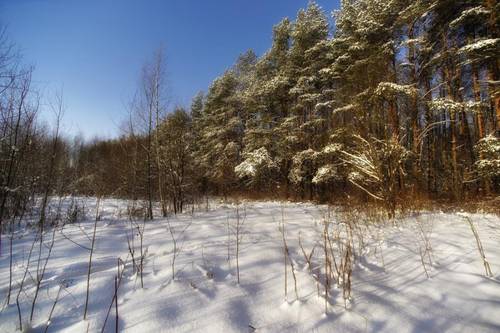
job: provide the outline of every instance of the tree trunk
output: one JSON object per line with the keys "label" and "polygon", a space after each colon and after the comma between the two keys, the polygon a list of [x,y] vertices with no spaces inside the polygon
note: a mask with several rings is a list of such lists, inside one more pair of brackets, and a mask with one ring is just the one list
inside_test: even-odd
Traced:
{"label": "tree trunk", "polygon": [[[458,181],[459,183],[458,174],[457,144],[456,121],[457,113],[454,111],[450,111],[449,114],[450,124],[449,122],[451,151],[452,175],[452,190],[454,199],[458,199],[459,195],[458,190]],[[454,77],[451,72],[451,65],[448,63],[446,63],[443,69],[445,84],[446,82],[447,91],[445,94],[454,101],[457,101],[457,97],[452,83],[453,77]]]}
{"label": "tree trunk", "polygon": [[[479,82],[479,77],[478,70],[474,65],[472,69],[473,75],[473,85],[474,97],[476,102],[481,102],[481,94]],[[484,120],[482,109],[480,109],[476,114],[477,129],[478,137],[478,141],[485,137]],[[482,180],[482,187],[484,190],[484,192],[487,196],[490,192],[490,180],[486,178]],[[482,152],[479,152],[479,158],[480,160],[484,159]]]}
{"label": "tree trunk", "polygon": [[[418,163],[419,159],[415,158],[419,155],[418,147],[419,147],[418,139],[419,135],[418,114],[418,96],[413,96],[411,102],[411,121],[412,143],[412,152],[415,157],[412,162],[412,176],[415,182],[417,180],[419,175],[418,168],[419,170]],[[415,49],[414,45],[410,44],[408,48],[408,60],[411,65],[411,79],[413,84],[418,84],[418,78],[416,72]],[[409,40],[414,38],[414,26],[412,25],[408,35]]]}

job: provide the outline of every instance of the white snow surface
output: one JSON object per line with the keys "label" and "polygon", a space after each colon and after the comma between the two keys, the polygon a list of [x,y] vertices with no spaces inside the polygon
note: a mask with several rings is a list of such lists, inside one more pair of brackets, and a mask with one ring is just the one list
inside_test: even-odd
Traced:
{"label": "white snow surface", "polygon": [[[333,287],[328,314],[324,314],[324,294],[318,296],[315,280],[308,269],[298,243],[299,235],[307,253],[317,244],[312,260],[315,272],[323,279],[322,221],[327,214],[327,207],[307,203],[245,202],[238,206],[243,223],[239,263],[241,282],[237,285],[234,235],[230,234],[230,261],[228,261],[228,221],[231,231],[237,221],[235,204],[211,203],[210,209],[199,207],[188,213],[168,217],[176,231],[192,222],[179,243],[183,248],[176,261],[176,280],[171,279],[172,244],[165,217],[146,222],[144,244],[147,251],[144,269],[144,289],[140,285],[140,279],[133,275],[126,240],[131,228],[125,214],[127,202],[113,199],[103,200],[102,218],[98,223],[90,286],[89,313],[87,320],[83,320],[89,251],[77,244],[88,247],[93,228],[94,199],[87,199],[87,220],[67,225],[56,233],[55,245],[40,290],[31,329],[36,332],[43,332],[59,286],[63,285],[59,301],[55,308],[48,332],[100,332],[114,293],[114,280],[118,257],[127,262],[118,294],[119,329],[123,332],[254,332],[324,332],[500,332],[500,217],[488,214],[424,212],[389,222],[374,223],[364,218],[358,219],[355,234],[355,263],[352,281],[352,298],[345,309],[340,287]],[[15,332],[19,325],[15,298],[35,232],[27,228],[16,234],[13,243],[14,296],[9,305],[4,304],[9,278],[8,238],[3,235],[0,261],[0,332]],[[295,299],[289,266],[288,297],[284,296],[284,263],[282,243],[278,225],[282,215],[282,207],[290,256],[296,271],[299,299]],[[421,263],[419,229],[428,231],[432,252],[432,265],[428,265],[428,279]],[[471,218],[478,232],[494,277],[487,278],[475,241],[466,217]],[[34,291],[33,280],[29,277],[20,299],[25,327]],[[115,332],[114,305],[104,331]],[[335,210],[331,216],[332,230],[343,228]],[[29,272],[36,274],[36,251]],[[51,237],[48,233],[45,237],[48,245]]]}

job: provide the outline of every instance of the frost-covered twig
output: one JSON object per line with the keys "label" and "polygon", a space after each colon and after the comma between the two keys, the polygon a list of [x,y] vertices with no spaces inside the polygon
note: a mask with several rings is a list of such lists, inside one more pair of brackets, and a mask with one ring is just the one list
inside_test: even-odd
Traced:
{"label": "frost-covered twig", "polygon": [[284,209],[281,205],[281,225],[280,223],[279,228],[282,238],[283,244],[285,276],[285,299],[287,299],[287,277],[288,263],[290,263],[291,270],[294,281],[294,288],[297,301],[299,298],[297,286],[297,281],[295,273],[295,269],[292,259],[291,261],[289,250],[286,239],[285,226]]}
{"label": "frost-covered twig", "polygon": [[167,229],[169,233],[172,240],[173,248],[173,254],[171,264],[171,271],[172,281],[175,280],[175,274],[176,276],[175,267],[176,260],[181,252],[184,244],[184,239],[182,242],[180,246],[179,246],[178,242],[183,236],[193,222],[192,218],[191,221],[187,224],[184,227],[181,231],[176,233],[170,221],[167,216]]}
{"label": "frost-covered twig", "polygon": [[83,319],[86,320],[88,307],[88,303],[90,287],[90,279],[92,263],[92,259],[94,250],[95,240],[96,233],[97,223],[99,219],[99,214],[100,202],[101,198],[99,197],[98,197],[96,205],[96,213],[93,231],[92,243],[91,244],[89,260],[87,276],[86,297],[84,310],[84,314]]}
{"label": "frost-covered twig", "polygon": [[47,320],[46,325],[44,332],[45,333],[47,332],[49,327],[51,323],[52,316],[56,306],[59,299],[60,293],[62,289],[62,285],[60,285],[55,299],[51,309]]}
{"label": "frost-covered twig", "polygon": [[[104,322],[102,327],[101,332],[102,333],[105,331],[107,321],[111,312],[111,310],[113,306],[114,303],[115,305],[115,315],[116,321],[115,326],[117,331],[118,329],[118,291],[121,284],[122,279],[125,269],[126,264],[128,260],[128,256],[125,261],[122,261],[120,257],[117,260],[117,274],[115,277],[115,290],[110,304],[107,311]],[[122,267],[122,269],[119,268]]]}
{"label": "frost-covered twig", "polygon": [[476,240],[477,245],[478,249],[479,252],[485,268],[485,273],[487,277],[492,277],[493,275],[489,263],[486,258],[485,255],[483,247],[477,231],[473,224],[471,219],[467,216],[465,216],[466,221],[467,220]]}
{"label": "frost-covered twig", "polygon": [[308,268],[308,270],[311,275],[315,281],[316,282],[317,294],[319,298],[320,293],[320,289],[319,285],[320,285],[319,279],[317,275],[313,273],[312,258],[316,247],[316,243],[313,247],[309,253],[309,255],[307,255],[302,244],[300,231],[299,234],[299,246],[306,261]]}
{"label": "frost-covered twig", "polygon": [[40,286],[44,276],[49,259],[50,259],[55,240],[56,227],[53,228],[51,243],[48,249],[48,252],[41,270],[41,272],[37,272],[35,291],[35,294],[32,303],[30,317],[30,322],[32,321],[34,313],[35,305],[36,305],[37,297],[39,293]]}
{"label": "frost-covered twig", "polygon": [[242,229],[246,219],[246,210],[244,206],[244,213],[243,217],[240,216],[239,207],[239,203],[238,201],[236,208],[236,226],[235,230],[236,242],[236,260],[237,278],[237,282],[239,285],[240,281],[240,276],[239,261],[240,245],[242,238]]}
{"label": "frost-covered twig", "polygon": [[19,327],[22,332],[22,316],[19,299],[21,294],[23,291],[24,284],[29,271],[29,267],[31,262],[32,253],[36,243],[37,243],[40,231],[38,231],[38,232],[35,236],[31,246],[27,260],[27,262],[21,282],[19,288],[16,298],[16,304],[18,312],[19,326]]}

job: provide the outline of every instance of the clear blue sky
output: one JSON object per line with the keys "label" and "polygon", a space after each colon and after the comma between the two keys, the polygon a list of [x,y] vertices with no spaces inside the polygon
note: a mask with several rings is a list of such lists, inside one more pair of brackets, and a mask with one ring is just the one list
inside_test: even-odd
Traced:
{"label": "clear blue sky", "polygon": [[[64,124],[66,132],[73,133],[82,132],[87,138],[95,136],[112,137],[118,133],[118,126],[127,115],[126,107],[134,94],[142,64],[150,58],[156,49],[162,45],[166,51],[168,80],[170,85],[171,104],[188,106],[193,95],[200,90],[206,91],[211,81],[233,63],[239,54],[250,48],[260,55],[270,47],[273,26],[284,17],[295,18],[298,10],[307,6],[307,0],[0,0],[0,23],[7,25],[9,38],[19,46],[24,56],[24,62],[35,65],[34,79],[46,96],[62,88],[67,109]],[[339,7],[339,0],[317,0],[327,14]]]}

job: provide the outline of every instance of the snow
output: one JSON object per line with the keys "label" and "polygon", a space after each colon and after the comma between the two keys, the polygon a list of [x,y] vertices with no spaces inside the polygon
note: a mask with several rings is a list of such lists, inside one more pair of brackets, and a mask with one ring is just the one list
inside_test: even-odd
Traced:
{"label": "snow", "polygon": [[449,98],[437,98],[429,102],[429,106],[433,109],[437,111],[446,110],[452,113],[455,113],[463,111],[472,112],[481,112],[485,109],[488,108],[488,104],[483,101],[475,101],[471,100],[463,102],[458,102],[453,100]]}
{"label": "snow", "polygon": [[497,137],[492,134],[490,134],[480,140],[475,146],[475,150],[478,152],[479,158],[475,163],[475,167],[479,175],[482,176],[496,177],[500,176],[500,141]]}
{"label": "snow", "polygon": [[271,78],[271,79],[266,81],[260,90],[268,94],[272,94],[277,92],[280,90],[286,89],[290,83],[290,81],[288,77],[281,75],[276,75]]}
{"label": "snow", "polygon": [[[252,332],[254,327],[259,332],[499,332],[500,325],[500,217],[489,214],[426,212],[409,215],[391,222],[338,208],[331,212],[332,230],[342,230],[345,214],[356,214],[354,233],[355,266],[353,272],[352,296],[345,309],[340,287],[333,287],[328,314],[324,314],[323,292],[318,296],[315,279],[309,271],[298,244],[299,234],[304,247],[308,252],[316,245],[312,261],[315,271],[323,280],[322,221],[330,213],[327,207],[308,203],[246,202],[239,205],[239,213],[245,216],[239,262],[241,283],[236,283],[235,243],[230,242],[230,261],[227,260],[228,223],[231,231],[236,222],[236,205],[227,203],[211,201],[209,210],[196,206],[193,213],[170,216],[168,220],[177,232],[192,223],[178,242],[183,248],[176,261],[177,273],[175,281],[171,279],[172,242],[167,227],[167,219],[155,219],[145,225],[144,245],[147,250],[144,269],[144,289],[140,285],[137,274],[133,274],[126,240],[131,231],[126,215],[126,201],[103,199],[101,219],[97,224],[97,234],[90,286],[89,315],[86,321],[82,321],[89,252],[83,246],[89,247],[95,200],[85,198],[87,219],[66,226],[57,232],[52,256],[49,261],[31,326],[35,332],[43,332],[58,288],[62,286],[61,296],[50,322],[49,332],[100,332],[113,296],[117,257],[126,262],[118,296],[120,332]],[[25,229],[16,233],[13,246],[15,296],[34,234],[33,230]],[[282,213],[285,221],[287,242],[297,277],[299,300],[295,300],[292,283],[289,279],[288,300],[284,295],[284,275],[282,242],[278,226]],[[4,235],[0,260],[0,300],[5,300],[9,276],[8,241]],[[0,332],[15,332],[17,324],[17,309],[14,302],[3,307],[0,313]],[[466,218],[470,218],[477,229],[494,277],[486,278],[475,240]],[[29,307],[34,291],[32,280],[28,278],[26,291],[20,297],[24,321],[29,317]],[[432,250],[429,259],[425,258],[429,277],[425,273],[419,253],[426,237]],[[114,305],[105,330],[114,333]],[[30,270],[36,272],[35,259]]]}
{"label": "snow", "polygon": [[328,101],[324,102],[320,102],[315,105],[315,110],[317,111],[326,108],[331,108],[333,101]]}
{"label": "snow", "polygon": [[466,45],[459,49],[459,53],[469,53],[482,51],[483,52],[489,51],[494,52],[498,51],[498,49],[500,42],[500,38],[496,38],[492,39],[482,39],[478,40],[473,43]]}
{"label": "snow", "polygon": [[353,104],[350,104],[334,109],[332,113],[335,114],[337,113],[348,112],[355,110],[355,106]]}
{"label": "snow", "polygon": [[398,94],[406,95],[411,97],[416,95],[417,91],[413,85],[402,85],[391,82],[380,82],[376,90],[375,89],[375,94],[386,97],[392,97]]}
{"label": "snow", "polygon": [[337,153],[342,150],[342,145],[341,145],[337,143],[332,143],[327,145],[323,148],[322,152],[326,154],[333,154]]}
{"label": "snow", "polygon": [[316,174],[312,180],[313,183],[318,184],[327,183],[331,181],[336,179],[341,178],[338,174],[336,166],[332,164],[328,164],[319,168]]}
{"label": "snow", "polygon": [[408,39],[404,40],[403,44],[408,45],[420,44],[424,41],[420,38],[415,38],[411,39]]}
{"label": "snow", "polygon": [[447,110],[452,113],[456,113],[462,111],[464,106],[464,104],[453,100],[448,98],[437,98],[428,103],[432,110],[440,111],[443,110]]}
{"label": "snow", "polygon": [[297,184],[301,183],[308,172],[310,172],[310,165],[318,156],[318,152],[312,149],[308,149],[299,152],[294,155],[292,159],[293,163],[292,162],[292,167],[289,173],[289,178],[293,183]]}
{"label": "snow", "polygon": [[244,161],[235,167],[235,172],[240,178],[249,177],[255,177],[258,173],[259,170],[271,170],[277,168],[276,164],[265,147],[262,147],[256,150],[245,154],[245,158]]}
{"label": "snow", "polygon": [[482,6],[478,6],[463,11],[459,17],[449,23],[450,27],[451,27],[455,28],[459,26],[469,19],[473,19],[475,18],[479,20],[483,20],[490,14],[489,10]]}

